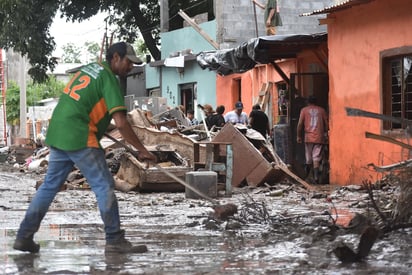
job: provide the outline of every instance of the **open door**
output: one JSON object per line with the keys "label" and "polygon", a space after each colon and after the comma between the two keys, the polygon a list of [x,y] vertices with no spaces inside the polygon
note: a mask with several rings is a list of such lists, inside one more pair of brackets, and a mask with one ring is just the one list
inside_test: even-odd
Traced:
{"label": "open door", "polygon": [[[296,142],[297,132],[297,126],[301,109],[305,106],[307,97],[312,95],[317,97],[318,105],[325,109],[327,113],[329,109],[328,102],[329,87],[328,86],[328,73],[297,73],[295,74],[291,74],[290,81],[289,94],[290,110],[288,114],[288,120],[290,125],[291,149],[289,151],[291,155],[290,157],[292,168],[295,174],[304,179],[305,175],[304,167],[305,161],[305,149],[303,143],[299,144]],[[324,149],[324,160],[321,166],[321,181],[324,183],[329,183],[328,147]]]}
{"label": "open door", "polygon": [[183,84],[179,85],[180,93],[180,105],[184,106],[186,111],[192,109],[190,110],[195,110],[195,105],[194,101],[196,100],[196,92],[197,84],[195,83],[186,83],[188,84]]}

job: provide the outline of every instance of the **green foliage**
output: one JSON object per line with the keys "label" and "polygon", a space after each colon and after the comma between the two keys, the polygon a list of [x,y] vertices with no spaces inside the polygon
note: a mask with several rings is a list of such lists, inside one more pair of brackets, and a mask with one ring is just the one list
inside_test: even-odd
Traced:
{"label": "green foliage", "polygon": [[[57,81],[55,77],[51,75],[46,82],[42,83],[36,83],[34,82],[28,85],[26,89],[26,96],[27,106],[31,106],[35,105],[37,101],[48,98],[56,98],[60,96],[66,84],[61,81]],[[15,125],[19,124],[20,112],[20,87],[14,82],[10,82],[7,89],[6,94],[6,102],[7,122],[11,125]]]}
{"label": "green foliage", "polygon": [[7,122],[11,125],[18,125],[19,123],[20,109],[20,90],[18,86],[15,82],[10,82],[7,89],[6,94],[6,112]]}
{"label": "green foliage", "polygon": [[77,46],[73,43],[67,43],[66,45],[62,46],[63,52],[64,52],[62,58],[64,63],[81,63],[80,59],[81,51],[80,47]]}
{"label": "green foliage", "polygon": [[58,9],[68,21],[80,22],[89,18],[101,11],[109,13],[108,23],[112,24],[119,23],[117,35],[113,38],[117,40],[124,40],[132,43],[140,36],[139,31],[143,33],[143,38],[154,59],[160,59],[160,51],[158,47],[159,38],[160,12],[158,0],[127,0],[123,1],[107,0],[38,0],[23,1],[9,0],[0,0],[0,47],[5,49],[12,48],[16,51],[27,55],[31,67],[29,73],[35,82],[44,82],[47,78],[47,69],[53,70],[58,62],[51,56],[56,46],[54,38],[50,36],[50,27]]}
{"label": "green foliage", "polygon": [[[58,9],[68,21],[79,22],[87,19],[100,12],[106,12],[110,15],[107,19],[108,24],[117,26],[114,40],[122,40],[132,43],[141,36],[152,57],[158,61],[161,57],[159,48],[160,42],[160,9],[158,0],[125,0],[121,1],[113,0],[32,0],[28,1],[16,0],[0,0],[0,48],[6,49],[11,48],[27,56],[31,66],[29,73],[35,82],[44,82],[47,78],[47,69],[53,70],[58,62],[51,56],[56,46],[54,38],[50,36],[50,27]],[[207,11],[209,19],[213,18],[213,0],[169,0],[170,31],[182,25],[182,20],[177,13],[180,8],[191,16]]]}
{"label": "green foliage", "polygon": [[84,47],[86,48],[87,54],[87,63],[92,62],[94,62],[98,61],[100,52],[100,48],[99,44],[95,42],[90,42],[88,41],[84,43]]}
{"label": "green foliage", "polygon": [[146,58],[146,55],[150,55],[150,52],[149,52],[147,47],[144,42],[143,39],[139,38],[135,43],[133,46],[136,52],[137,57],[138,56],[143,60],[147,59]]}
{"label": "green foliage", "polygon": [[61,94],[65,86],[65,83],[61,81],[57,81],[55,77],[51,75],[45,83],[32,83],[28,86],[26,90],[27,94],[26,97],[27,101],[27,105],[30,106],[36,105],[36,102],[43,99],[52,98],[58,98]]}
{"label": "green foliage", "polygon": [[49,29],[59,5],[59,1],[45,0],[19,1],[13,0],[0,0],[0,47],[5,49],[12,48],[17,52],[21,52],[22,54],[27,56],[32,67],[28,73],[37,81],[44,81],[47,77],[46,73],[48,68],[54,69],[56,61],[51,55],[55,47],[54,39],[50,36]]}

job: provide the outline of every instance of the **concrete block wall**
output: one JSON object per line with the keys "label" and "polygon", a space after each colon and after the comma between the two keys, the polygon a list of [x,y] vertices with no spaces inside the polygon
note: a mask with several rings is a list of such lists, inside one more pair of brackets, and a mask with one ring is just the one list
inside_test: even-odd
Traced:
{"label": "concrete block wall", "polygon": [[[250,0],[215,0],[215,12],[217,24],[217,31],[216,38],[222,49],[235,47],[244,42],[256,37],[256,22],[258,27],[258,36],[264,36],[265,32],[263,15],[265,11],[256,6],[256,21],[255,18],[253,4]],[[278,4],[280,8],[280,12],[284,26],[278,27],[278,34],[316,33],[326,31],[326,26],[320,26],[317,19],[327,17],[324,15],[308,16],[304,17],[298,15],[318,10],[331,5],[331,0],[278,0]],[[263,3],[266,3],[266,0],[259,0]]]}
{"label": "concrete block wall", "polygon": [[278,34],[305,33],[310,33],[323,32],[327,30],[325,25],[319,25],[318,19],[327,17],[324,15],[300,16],[300,14],[311,12],[315,10],[319,10],[331,4],[330,1],[320,0],[280,0],[280,11],[283,23],[283,26],[278,27]]}

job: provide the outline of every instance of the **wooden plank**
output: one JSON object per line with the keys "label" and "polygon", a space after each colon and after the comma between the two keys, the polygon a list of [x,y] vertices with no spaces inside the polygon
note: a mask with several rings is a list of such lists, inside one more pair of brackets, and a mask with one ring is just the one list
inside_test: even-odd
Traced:
{"label": "wooden plank", "polygon": [[266,94],[265,95],[263,99],[263,101],[261,105],[261,109],[264,111],[266,110],[266,106],[269,102],[271,96],[270,92],[273,85],[272,81],[271,83],[270,81],[267,86]]}
{"label": "wooden plank", "polygon": [[395,144],[407,149],[412,150],[412,146],[410,145],[397,140],[390,137],[385,136],[371,133],[369,132],[365,132],[365,134],[366,138],[370,138],[387,142]]}
{"label": "wooden plank", "polygon": [[348,116],[359,116],[373,118],[392,122],[401,124],[404,123],[409,124],[407,125],[412,125],[412,121],[411,121],[404,119],[394,117],[380,114],[362,110],[357,108],[345,107],[346,112]]}
{"label": "wooden plank", "polygon": [[411,159],[397,163],[392,164],[384,166],[377,166],[372,163],[371,163],[366,166],[373,167],[375,171],[380,172],[387,172],[389,171],[401,169],[406,167],[410,167],[412,164],[412,159]]}
{"label": "wooden plank", "polygon": [[305,181],[300,178],[289,170],[286,166],[282,165],[276,165],[275,167],[281,170],[286,174],[290,176],[291,178],[295,180],[299,183],[303,185],[307,190],[311,191],[315,190],[315,188]]}
{"label": "wooden plank", "polygon": [[179,10],[178,14],[190,25],[204,38],[216,49],[218,49],[220,48],[219,44],[215,41],[202,29],[201,29],[199,25],[185,13],[181,10]]}

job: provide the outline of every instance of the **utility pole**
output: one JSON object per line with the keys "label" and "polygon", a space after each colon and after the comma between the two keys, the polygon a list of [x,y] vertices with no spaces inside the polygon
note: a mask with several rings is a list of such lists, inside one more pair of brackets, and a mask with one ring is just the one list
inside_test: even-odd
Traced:
{"label": "utility pole", "polygon": [[0,48],[0,83],[1,101],[1,105],[3,121],[3,126],[2,124],[3,132],[3,141],[4,145],[7,145],[7,125],[6,120],[7,122],[6,109],[6,86],[4,78],[5,71],[5,67],[3,61],[3,49]]}
{"label": "utility pole", "polygon": [[26,107],[26,56],[21,55],[20,58],[20,77],[19,81],[20,91],[20,132],[19,134],[21,138],[27,138],[26,127],[27,114]]}

